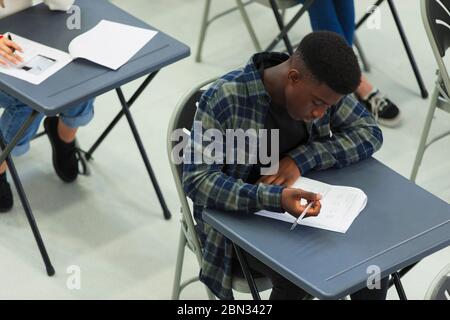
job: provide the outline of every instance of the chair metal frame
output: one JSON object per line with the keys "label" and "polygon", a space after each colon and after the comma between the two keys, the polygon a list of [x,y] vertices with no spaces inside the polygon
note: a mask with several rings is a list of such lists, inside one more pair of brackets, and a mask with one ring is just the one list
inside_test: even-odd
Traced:
{"label": "chair metal frame", "polygon": [[[172,299],[178,300],[183,289],[190,284],[199,280],[198,276],[191,278],[183,282],[181,280],[185,251],[186,246],[195,254],[200,269],[202,260],[202,248],[201,243],[196,231],[194,219],[185,193],[182,185],[181,168],[173,162],[173,157],[172,152],[174,145],[172,138],[172,133],[175,129],[179,129],[179,121],[183,111],[187,104],[201,89],[216,80],[216,78],[203,82],[191,90],[181,99],[173,113],[169,123],[167,137],[167,152],[170,166],[174,180],[179,200],[181,205],[180,212],[180,221],[181,225],[174,280],[172,294]],[[245,278],[238,276],[233,276],[233,290],[243,293],[252,293]],[[258,291],[264,291],[272,288],[272,284],[268,278],[257,277],[255,280]],[[209,299],[215,299],[214,294],[205,286],[206,291]]]}
{"label": "chair metal frame", "polygon": [[428,289],[425,295],[424,300],[450,300],[450,264],[447,264],[439,273],[435,278]]}
{"label": "chair metal frame", "polygon": [[434,115],[437,108],[450,113],[450,98],[448,94],[450,91],[450,78],[446,67],[431,29],[430,23],[426,7],[428,1],[436,1],[434,0],[421,0],[421,11],[423,23],[434,55],[437,63],[438,69],[436,72],[437,78],[435,87],[431,99],[421,136],[410,178],[414,183],[417,177],[418,171],[423,159],[424,154],[427,148],[438,141],[450,135],[450,130],[440,134],[428,141],[428,138]]}

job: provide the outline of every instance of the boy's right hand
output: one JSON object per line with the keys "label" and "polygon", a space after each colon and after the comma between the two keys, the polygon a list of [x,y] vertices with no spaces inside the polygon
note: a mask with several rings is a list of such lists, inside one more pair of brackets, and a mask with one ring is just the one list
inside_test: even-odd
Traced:
{"label": "boy's right hand", "polygon": [[281,200],[282,208],[290,214],[296,217],[300,216],[305,209],[307,205],[301,205],[301,199],[305,199],[308,203],[313,202],[312,206],[307,212],[305,217],[313,216],[317,216],[320,212],[321,206],[320,200],[321,198],[320,194],[305,191],[301,189],[291,188],[285,188],[282,192]]}
{"label": "boy's right hand", "polygon": [[0,39],[0,65],[7,66],[8,66],[8,61],[14,64],[18,64],[24,61],[23,60],[19,55],[14,54],[13,50],[10,48],[12,48],[20,52],[23,52],[22,48],[17,44],[15,42],[8,39],[6,35],[4,37]]}

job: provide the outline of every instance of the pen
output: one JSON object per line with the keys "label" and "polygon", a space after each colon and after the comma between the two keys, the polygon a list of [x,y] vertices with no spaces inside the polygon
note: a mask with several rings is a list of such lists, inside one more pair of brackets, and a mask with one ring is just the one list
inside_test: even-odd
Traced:
{"label": "pen", "polygon": [[[10,33],[8,33],[8,39],[11,41],[13,41]],[[15,48],[11,47],[9,48],[11,49],[13,54],[15,53]]]}
{"label": "pen", "polygon": [[308,211],[312,206],[314,202],[310,202],[303,212],[302,213],[296,220],[291,227],[290,231],[291,230],[292,231],[304,217]]}

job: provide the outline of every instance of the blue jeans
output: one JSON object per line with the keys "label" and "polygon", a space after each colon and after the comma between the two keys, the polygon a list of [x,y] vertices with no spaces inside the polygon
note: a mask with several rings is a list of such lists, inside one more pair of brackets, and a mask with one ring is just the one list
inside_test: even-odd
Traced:
{"label": "blue jeans", "polygon": [[[316,0],[309,10],[310,21],[313,31],[325,30],[335,32],[344,37],[350,46],[353,46],[353,41],[355,29],[355,17],[354,0]],[[304,3],[304,0],[297,0],[301,3]]]}
{"label": "blue jeans", "polygon": [[[32,109],[27,105],[0,90],[0,108],[5,108],[0,120],[0,130],[7,145],[19,130],[31,114],[33,109]],[[61,114],[60,117],[64,124],[72,128],[77,128],[90,122],[93,117],[93,100],[89,100]],[[11,154],[15,156],[21,155],[27,152],[30,148],[29,144],[30,140],[34,137],[44,116],[43,114],[38,114],[38,115],[13,150]]]}

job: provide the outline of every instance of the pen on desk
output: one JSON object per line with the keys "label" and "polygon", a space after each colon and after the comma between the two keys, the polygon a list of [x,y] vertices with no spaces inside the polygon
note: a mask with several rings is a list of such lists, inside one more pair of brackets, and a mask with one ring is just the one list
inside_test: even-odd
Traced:
{"label": "pen on desk", "polygon": [[302,213],[296,220],[291,227],[290,231],[291,230],[292,231],[304,217],[308,211],[312,206],[314,202],[310,202],[303,212]]}

